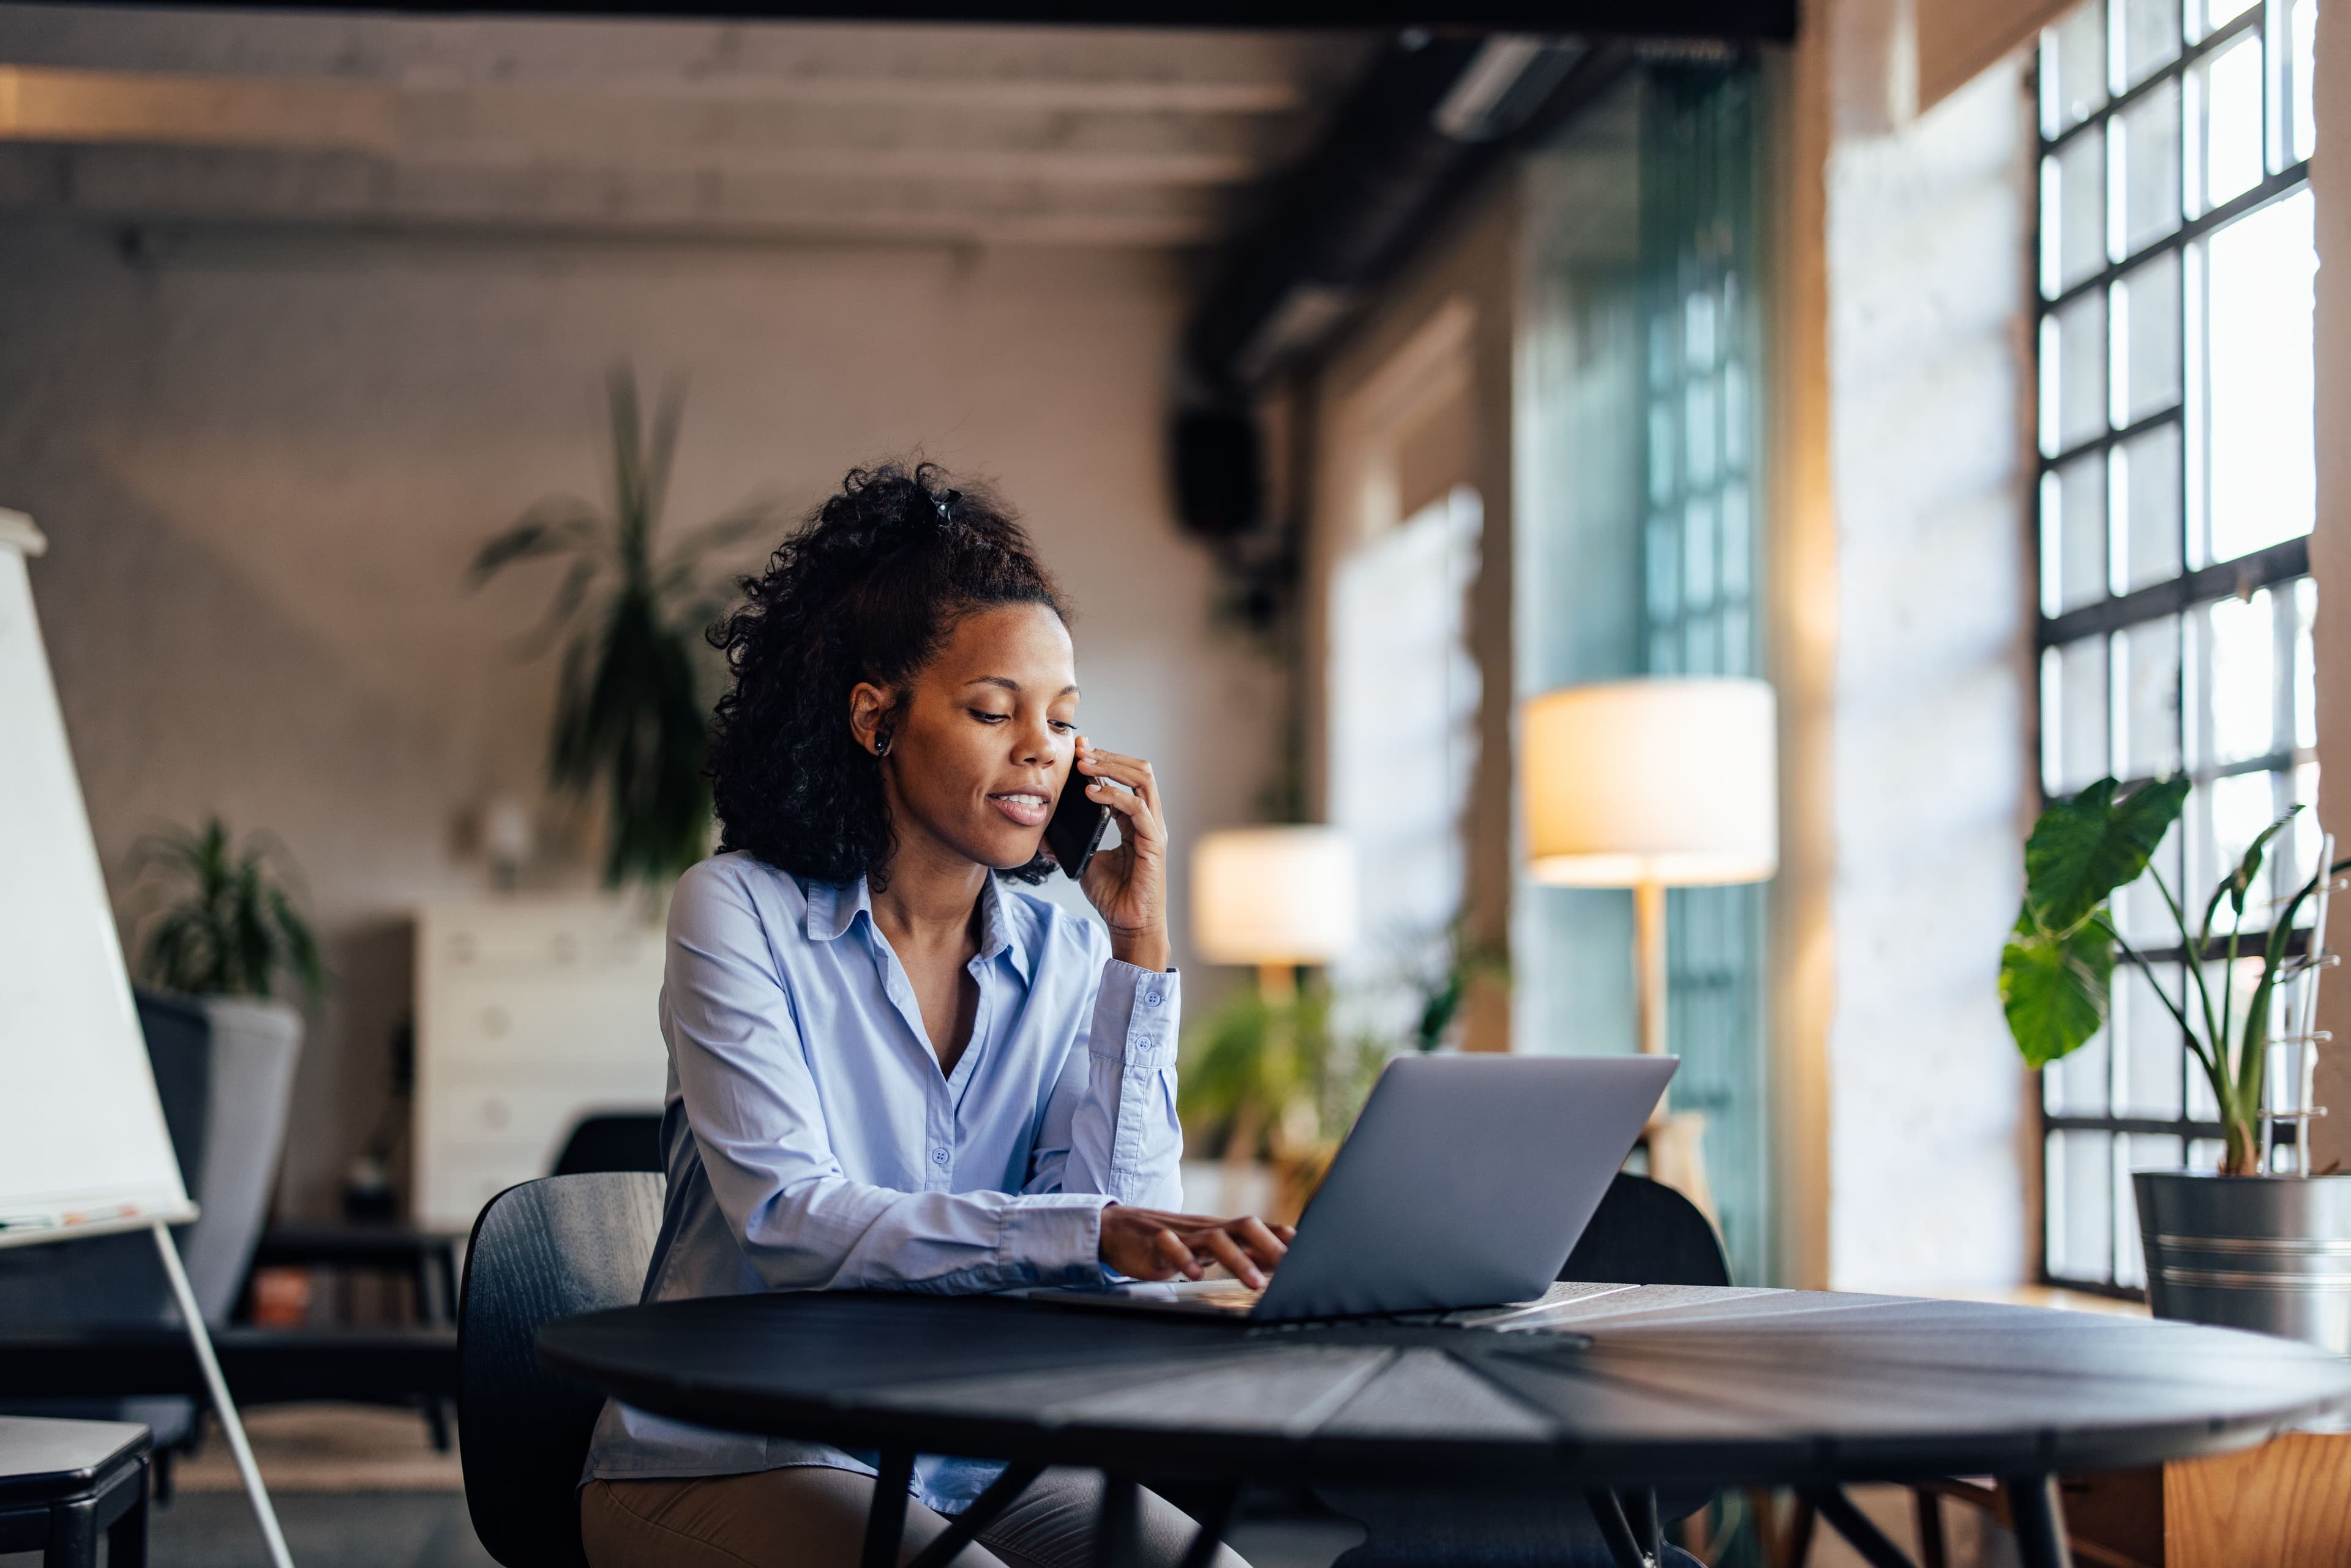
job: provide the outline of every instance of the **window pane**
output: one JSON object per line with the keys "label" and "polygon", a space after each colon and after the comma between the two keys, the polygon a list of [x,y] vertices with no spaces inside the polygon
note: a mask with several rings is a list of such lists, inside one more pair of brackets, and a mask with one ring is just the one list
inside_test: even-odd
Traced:
{"label": "window pane", "polygon": [[2122,0],[2121,34],[2125,89],[2137,85],[2154,72],[2177,58],[2180,50],[2181,17],[2179,0]]}
{"label": "window pane", "polygon": [[2314,79],[2314,34],[2317,8],[2316,0],[2294,0],[2291,17],[2291,79],[2290,133],[2292,156],[2296,162],[2312,157],[2315,142],[2315,124],[2313,106]]}
{"label": "window pane", "polygon": [[[2273,775],[2264,771],[2218,778],[2196,792],[2208,798],[2211,860],[2199,897],[2198,909],[2224,874],[2234,870],[2255,838],[2279,817]],[[2267,912],[2258,904],[2268,896],[2265,887],[2256,888],[2245,914],[2245,929],[2260,929],[2267,925]],[[2232,920],[2225,904],[2216,919],[2215,931],[2226,931]],[[2217,979],[2217,970],[2208,975],[2208,982]],[[2241,984],[2240,993],[2250,994]]]}
{"label": "window pane", "polygon": [[2112,1135],[2103,1132],[2060,1132],[2050,1134],[2047,1204],[2047,1246],[2051,1273],[2063,1277],[2096,1281],[2105,1281],[2111,1274],[2113,1204]]}
{"label": "window pane", "polygon": [[2121,196],[2113,248],[2116,256],[2127,256],[2178,229],[2180,217],[2180,99],[2176,84],[2168,80],[2152,89],[2116,117],[2113,134],[2114,188]]}
{"label": "window pane", "polygon": [[1717,563],[1713,498],[1709,496],[1694,496],[1686,505],[1683,536],[1685,562],[1683,588],[1686,604],[1694,610],[1710,606],[1716,598]]}
{"label": "window pane", "polygon": [[[2133,1185],[2126,1178],[2118,1184],[2116,1225],[2117,1239],[2116,1283],[2141,1289],[2146,1284],[2145,1254],[2139,1232]],[[2184,1153],[2180,1137],[2160,1134],[2133,1134],[2126,1137],[2125,1170],[2177,1170],[2182,1167]]]}
{"label": "window pane", "polygon": [[2258,185],[2265,172],[2261,45],[2257,34],[2247,33],[2202,63],[2199,74],[2202,108],[2202,198],[2199,210],[2210,210]]}
{"label": "window pane", "polygon": [[2043,135],[2053,138],[2102,107],[2106,99],[2106,46],[2104,5],[2091,0],[2043,33],[2040,77]]}
{"label": "window pane", "polygon": [[2209,337],[2210,522],[2212,559],[2224,560],[2310,531],[2314,510],[2313,286],[2316,265],[2311,193],[2306,187],[2214,232],[2208,240]]}
{"label": "window pane", "polygon": [[2105,433],[2107,427],[2105,377],[2107,351],[2105,295],[2094,291],[2078,298],[2043,320],[2042,413],[2043,454],[2051,456]]}
{"label": "window pane", "polygon": [[2180,433],[2178,425],[2166,423],[2116,445],[2111,478],[2116,492],[2114,509],[2122,523],[2120,570],[2125,592],[2177,577],[2181,570],[2183,533],[2180,516]]}
{"label": "window pane", "polygon": [[2116,738],[2123,777],[2149,778],[2176,772],[2181,766],[2179,723],[2180,677],[2180,638],[2178,620],[2167,618],[2133,626],[2116,636],[2122,733]]}
{"label": "window pane", "polygon": [[2202,14],[2203,24],[2197,36],[2205,37],[2252,7],[2255,0],[2189,0],[2190,6]]}
{"label": "window pane", "polygon": [[2115,335],[2116,424],[2123,427],[2176,404],[2180,398],[2182,316],[2179,259],[2177,251],[2167,250],[2145,262],[2116,283],[2112,291],[2113,330]]}
{"label": "window pane", "polygon": [[2114,1019],[2109,1030],[2124,1043],[2117,1078],[2117,1113],[2135,1117],[2176,1118],[2183,1113],[2183,1044],[2179,1027],[2162,999],[2167,995],[2177,1005],[2184,978],[2178,965],[2156,966],[2165,988],[2161,996],[2135,965],[2118,967],[2114,989]]}
{"label": "window pane", "polygon": [[2098,601],[2107,593],[2106,490],[2107,463],[2095,453],[2074,458],[2043,479],[2043,612],[2053,615]]}
{"label": "window pane", "polygon": [[2103,195],[2105,154],[2103,128],[2094,127],[2080,133],[2043,162],[2043,279],[2044,294],[2053,297],[2100,270],[2106,264],[2106,224]]}
{"label": "window pane", "polygon": [[[2314,642],[2314,637],[2316,591],[2314,579],[2301,578],[2293,584],[2296,628],[2294,678],[2294,745],[2299,750],[2315,747]],[[2296,798],[2315,804],[2315,794],[2298,794]]]}
{"label": "window pane", "polygon": [[2109,1089],[2110,1032],[2103,1030],[2074,1052],[2052,1064],[2043,1071],[2043,1102],[2050,1114],[2103,1116],[2112,1113],[2113,1103]]}
{"label": "window pane", "polygon": [[2196,759],[2203,767],[2220,766],[2266,756],[2274,748],[2274,635],[2272,621],[2272,593],[2264,588],[2242,601],[2230,599],[2212,604],[2203,612],[2205,655],[2204,671],[2205,740]]}
{"label": "window pane", "polygon": [[2141,949],[2178,945],[2179,932],[2156,880],[2158,873],[2178,896],[2184,896],[2181,875],[2183,834],[2179,830],[2165,835],[2151,860],[2149,872],[2118,892],[2112,905],[2122,933]]}
{"label": "window pane", "polygon": [[2105,637],[2091,637],[2046,652],[2043,661],[2044,792],[2068,796],[2107,774],[2107,648]]}

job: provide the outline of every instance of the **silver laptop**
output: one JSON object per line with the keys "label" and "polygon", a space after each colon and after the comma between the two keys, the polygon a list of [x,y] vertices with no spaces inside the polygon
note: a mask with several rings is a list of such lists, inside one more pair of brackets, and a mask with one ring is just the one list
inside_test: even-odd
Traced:
{"label": "silver laptop", "polygon": [[1677,1068],[1670,1057],[1549,1058],[1477,1054],[1399,1057],[1386,1068],[1301,1221],[1287,1256],[1261,1293],[1228,1280],[1030,1291],[1029,1297],[1065,1304],[1274,1322],[1447,1311],[1523,1301],[1541,1296],[1555,1280]]}

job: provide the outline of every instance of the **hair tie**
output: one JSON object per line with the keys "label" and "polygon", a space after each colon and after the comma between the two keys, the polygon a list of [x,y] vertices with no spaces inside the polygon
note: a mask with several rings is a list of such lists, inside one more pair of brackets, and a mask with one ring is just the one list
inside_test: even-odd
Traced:
{"label": "hair tie", "polygon": [[933,497],[940,522],[944,524],[951,522],[950,508],[960,497],[960,490],[950,489]]}

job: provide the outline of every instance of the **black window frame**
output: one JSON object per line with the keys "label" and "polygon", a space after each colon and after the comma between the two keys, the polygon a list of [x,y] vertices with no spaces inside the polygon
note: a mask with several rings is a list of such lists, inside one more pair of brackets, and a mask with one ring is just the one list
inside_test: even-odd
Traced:
{"label": "black window frame", "polygon": [[[2100,600],[2051,615],[2044,593],[2047,481],[2064,466],[2168,424],[2179,431],[2179,515],[2184,540],[2189,507],[2189,388],[2184,356],[2179,396],[2168,405],[2116,426],[2110,385],[2104,430],[2052,452],[2036,444],[2029,559],[2036,609],[2029,741],[2038,799],[2044,804],[2048,787],[2041,672],[2051,650],[2179,617],[2229,599],[2290,585],[2309,574],[2309,535],[2290,538],[2225,561],[2184,568],[2177,576],[2116,596],[2110,579]],[[2182,146],[2186,145],[2186,79],[2199,65],[2251,35],[2260,37],[2265,68],[2271,65],[2273,6],[2256,3],[2192,43],[2183,37],[2177,57],[2121,93],[2107,89],[2102,104],[2053,136],[2041,109],[2038,54],[2032,71],[2035,130],[2032,312],[2035,406],[2046,383],[2041,371],[2048,321],[2074,302],[2125,280],[2142,266],[2169,253],[2181,277],[2184,333],[2188,251],[2200,239],[2309,185],[2310,159],[2292,159],[2250,189],[2191,218],[2184,213],[2175,229],[2086,275],[2047,295],[2041,280],[2046,205],[2039,172],[2080,137],[2110,136],[2114,119],[2168,87],[2180,97]],[[2104,1281],[2054,1272],[2050,1265],[2052,1134],[2176,1136],[2184,1151],[2223,1136],[2221,1123],[2192,1116],[2194,1063],[2181,1050],[2182,1113],[2173,1118],[2051,1112],[2043,1073],[2034,1074],[2043,1206],[2034,1247],[2036,1280],[2043,1285],[2128,1300],[2145,1300],[2145,1289],[2115,1282],[2112,1259]],[[2290,770],[2303,759],[2290,749],[2189,771],[2199,788],[2224,776]],[[2271,137],[2280,124],[2279,70],[2264,68],[2262,87],[2263,168],[2267,170]],[[2111,158],[2099,163],[2100,216],[2111,223]],[[2177,945],[2143,951],[2153,964],[2179,964],[2187,952]],[[2102,334],[2112,375],[2114,320],[2109,310]],[[2182,767],[2189,765],[2184,713],[2180,729]],[[2105,16],[2127,0],[2093,0]],[[2109,528],[2114,522],[2113,497],[2105,498]]]}

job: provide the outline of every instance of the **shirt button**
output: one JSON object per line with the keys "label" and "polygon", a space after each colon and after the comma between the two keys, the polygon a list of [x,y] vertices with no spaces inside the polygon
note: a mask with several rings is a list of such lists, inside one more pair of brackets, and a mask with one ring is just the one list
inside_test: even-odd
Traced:
{"label": "shirt button", "polygon": [[1146,1006],[1155,1007],[1158,1006],[1162,999],[1162,992],[1156,988],[1153,988],[1146,993],[1144,999]]}
{"label": "shirt button", "polygon": [[947,1165],[949,1158],[948,1151],[944,1148],[935,1150],[933,1156],[934,1164],[943,1167]]}

